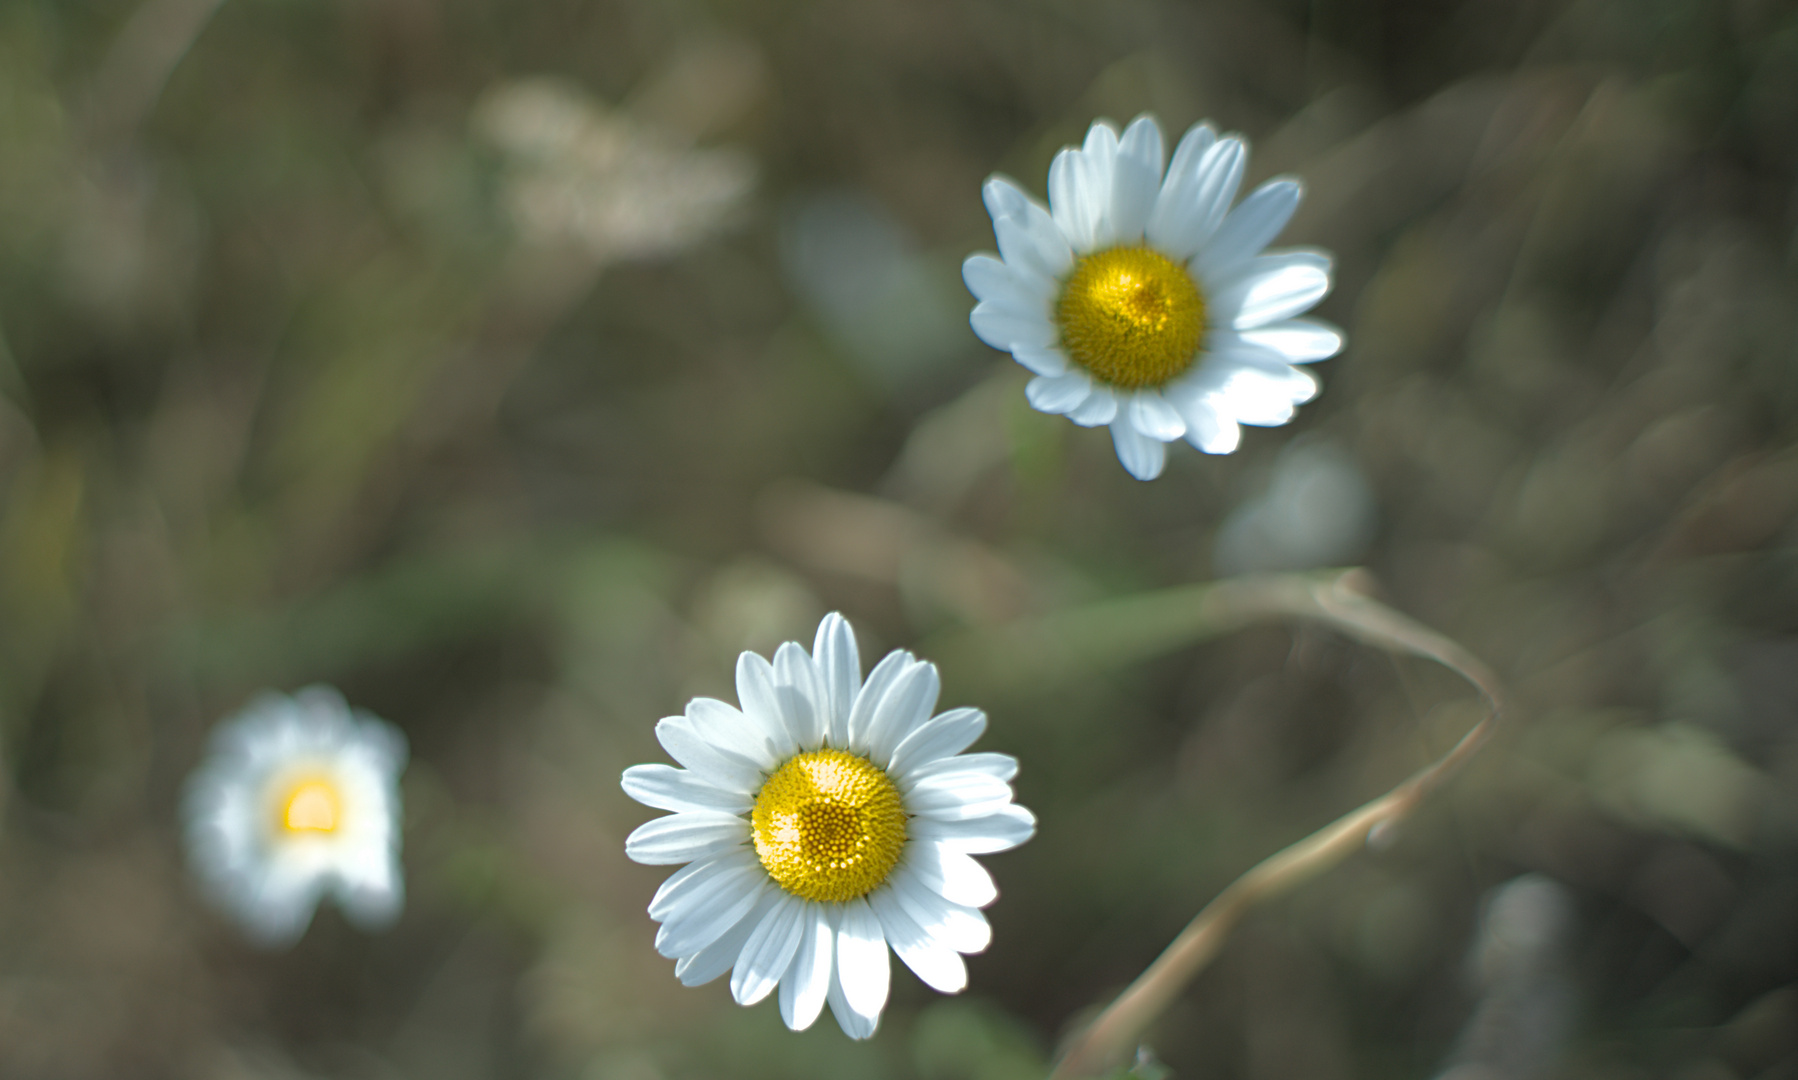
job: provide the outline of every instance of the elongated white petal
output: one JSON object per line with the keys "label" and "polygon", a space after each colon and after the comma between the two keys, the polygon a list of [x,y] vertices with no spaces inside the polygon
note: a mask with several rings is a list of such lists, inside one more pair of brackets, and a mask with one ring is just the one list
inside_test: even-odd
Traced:
{"label": "elongated white petal", "polygon": [[697,952],[716,941],[754,907],[764,891],[773,887],[764,871],[761,875],[721,875],[716,882],[716,889],[700,903],[667,919],[658,931],[655,947],[664,957],[677,958]]}
{"label": "elongated white petal", "polygon": [[1235,268],[1261,252],[1283,230],[1301,201],[1303,188],[1298,180],[1290,178],[1276,178],[1259,187],[1227,216],[1192,262],[1192,269],[1202,282],[1220,281]]}
{"label": "elongated white petal", "polygon": [[846,902],[841,908],[836,945],[837,971],[847,1006],[858,1015],[875,1022],[887,1000],[890,983],[889,953],[881,924],[864,897]]}
{"label": "elongated white petal", "polygon": [[1149,243],[1177,260],[1186,260],[1201,251],[1225,218],[1246,169],[1247,149],[1241,138],[1205,139],[1205,133],[1188,135],[1199,143],[1188,152],[1184,139],[1181,150],[1191,155],[1185,162],[1178,151],[1151,215],[1146,235]]}
{"label": "elongated white petal", "polygon": [[878,917],[887,941],[903,962],[926,984],[943,993],[957,993],[966,987],[966,967],[959,954],[952,948],[928,934],[903,908],[890,888],[880,888],[869,895],[868,902]]}
{"label": "elongated white petal", "polygon": [[667,752],[696,776],[721,789],[747,795],[761,785],[763,772],[756,763],[709,740],[700,732],[688,717],[669,717],[657,722],[656,733],[658,740]]}
{"label": "elongated white petal", "polygon": [[906,867],[900,867],[891,878],[891,890],[900,907],[932,939],[962,954],[972,954],[984,951],[991,943],[991,929],[984,916],[975,908],[954,903],[926,885]]}
{"label": "elongated white petal", "polygon": [[868,748],[867,733],[878,706],[895,680],[912,666],[916,659],[908,652],[896,649],[876,664],[854,700],[848,725],[848,738],[845,748],[860,753],[866,753]]}
{"label": "elongated white petal", "polygon": [[996,220],[994,225],[995,237],[1005,264],[1050,280],[1059,280],[1071,270],[1074,260],[1074,253],[1067,239],[1047,213],[1033,206],[1025,217]]}
{"label": "elongated white petal", "polygon": [[934,664],[926,662],[916,662],[895,680],[877,706],[874,715],[864,733],[870,760],[884,769],[888,767],[896,745],[930,718],[940,692],[940,677]]}
{"label": "elongated white petal", "polygon": [[1329,358],[1340,352],[1344,343],[1344,335],[1340,329],[1322,320],[1307,318],[1294,318],[1270,323],[1240,332],[1243,342],[1277,352],[1289,363],[1305,363]]}
{"label": "elongated white petal", "polygon": [[903,790],[927,778],[964,775],[985,775],[1007,783],[1016,776],[1018,765],[1017,759],[1008,754],[987,752],[943,757],[904,771],[893,770]]}
{"label": "elongated white petal", "polygon": [[776,693],[789,731],[801,750],[816,750],[822,745],[828,729],[830,703],[828,690],[809,653],[796,642],[785,642],[777,649],[773,666]]}
{"label": "elongated white petal", "polygon": [[986,817],[1011,803],[1012,793],[1008,783],[988,774],[972,772],[942,774],[926,777],[916,783],[903,797],[907,812],[917,816],[945,820],[959,820]]}
{"label": "elongated white petal", "polygon": [[1023,216],[1035,202],[1016,182],[1007,177],[995,174],[987,180],[982,189],[983,201],[990,215],[995,221],[1003,218]]}
{"label": "elongated white petal", "polygon": [[1071,363],[1058,347],[1038,348],[1015,346],[1010,351],[1017,362],[1036,375],[1053,377],[1065,374],[1072,370]]}
{"label": "elongated white petal", "polygon": [[1068,413],[1083,404],[1093,393],[1093,384],[1090,378],[1081,371],[1071,370],[1057,376],[1040,376],[1031,380],[1026,387],[1026,396],[1031,405],[1038,410],[1052,414]]}
{"label": "elongated white petal", "polygon": [[1165,444],[1138,432],[1127,418],[1120,417],[1113,420],[1110,426],[1116,451],[1121,464],[1135,478],[1141,480],[1151,480],[1159,476],[1165,465]]}
{"label": "elongated white petal", "polygon": [[[918,727],[899,744],[892,756],[889,772],[902,785],[920,770],[931,764],[958,754],[981,736],[987,725],[987,718],[980,709],[963,707],[944,712]],[[981,758],[989,755],[973,755]]]}
{"label": "elongated white petal", "polygon": [[814,660],[826,685],[830,703],[829,726],[830,739],[833,746],[843,747],[848,745],[848,721],[855,697],[861,686],[861,669],[858,648],[852,629],[842,615],[833,612],[821,622],[815,637],[813,652]]}
{"label": "elongated white petal", "polygon": [[1107,386],[1095,385],[1087,399],[1068,413],[1068,418],[1078,425],[1088,427],[1099,426],[1111,423],[1116,417],[1119,409],[1118,396]]}
{"label": "elongated white petal", "polygon": [[702,697],[691,700],[685,711],[685,717],[697,734],[716,749],[736,755],[761,770],[771,769],[784,759],[779,747],[763,727],[751,721],[737,708],[716,699]]}
{"label": "elongated white petal", "polygon": [[963,264],[963,278],[971,293],[979,300],[988,300],[1023,311],[1042,310],[1046,315],[1057,291],[1056,285],[1049,279],[1022,267],[1013,267],[988,255],[977,254],[967,258]]}
{"label": "elongated white petal", "polygon": [[946,849],[971,854],[988,854],[1008,850],[1030,839],[1035,833],[1035,818],[1028,810],[1014,803],[987,817],[962,821],[945,821],[923,818],[913,820],[907,824],[908,839],[935,842]]}
{"label": "elongated white petal", "polygon": [[962,852],[949,849],[934,841],[909,844],[904,860],[922,884],[955,903],[974,908],[984,907],[997,899],[997,889],[989,873],[972,857]]}
{"label": "elongated white petal", "polygon": [[1328,293],[1332,261],[1325,253],[1308,250],[1296,250],[1257,257],[1241,265],[1229,283],[1213,295],[1211,313],[1219,325],[1239,329],[1259,327],[1307,309]]}
{"label": "elongated white petal", "polygon": [[654,819],[640,826],[626,838],[626,855],[633,860],[644,865],[674,865],[722,853],[748,839],[750,827],[747,819],[716,811],[691,811]]}
{"label": "elongated white petal", "polygon": [[1241,436],[1240,427],[1234,416],[1220,412],[1216,400],[1205,395],[1182,409],[1188,428],[1186,435],[1187,441],[1203,452],[1211,454],[1230,454],[1238,448]]}
{"label": "elongated white petal", "polygon": [[765,889],[754,907],[713,942],[702,949],[678,960],[675,969],[676,978],[685,986],[698,986],[710,982],[729,971],[737,962],[750,935],[762,922],[786,893],[778,889]]}
{"label": "elongated white petal", "polygon": [[1319,387],[1315,377],[1303,369],[1285,366],[1278,369],[1241,367],[1231,372],[1223,390],[1224,405],[1239,422],[1259,426],[1276,426],[1289,422],[1296,406],[1314,397]]}
{"label": "elongated white petal", "polygon": [[626,794],[644,805],[677,812],[707,810],[736,814],[747,812],[754,803],[748,794],[718,788],[691,772],[660,764],[646,764],[629,767],[623,774],[621,785]]}
{"label": "elongated white petal", "polygon": [[692,905],[705,903],[707,897],[728,889],[723,883],[726,879],[747,876],[767,876],[753,850],[746,847],[729,851],[712,859],[695,861],[670,876],[658,889],[647,909],[651,919],[661,922],[690,910]]}
{"label": "elongated white petal", "polygon": [[1126,406],[1128,421],[1139,433],[1153,439],[1164,442],[1180,438],[1185,433],[1185,423],[1179,413],[1160,394],[1153,391],[1139,391],[1129,398]]}
{"label": "elongated white petal", "polygon": [[1059,335],[1046,313],[1027,311],[989,301],[981,301],[970,314],[970,325],[983,342],[995,348],[1008,351],[1015,346],[1045,348],[1053,345]]}
{"label": "elongated white petal", "polygon": [[741,1005],[754,1005],[772,992],[789,967],[799,947],[803,930],[802,920],[806,901],[784,892],[773,908],[752,931],[732,972],[731,989],[734,999]]}
{"label": "elongated white petal", "polygon": [[1155,120],[1146,114],[1136,118],[1126,129],[1119,144],[1114,166],[1108,243],[1116,244],[1140,243],[1160,186],[1165,157],[1161,130]]}
{"label": "elongated white petal", "polygon": [[803,1031],[810,1027],[820,1014],[826,1002],[834,974],[836,930],[827,905],[808,902],[805,906],[800,945],[789,969],[780,982],[779,1005],[783,1020],[790,1030]]}
{"label": "elongated white petal", "polygon": [[842,1031],[851,1039],[862,1040],[870,1038],[878,1027],[878,1012],[871,1016],[864,1016],[856,1012],[848,1003],[842,984],[839,971],[833,970],[826,1000]]}
{"label": "elongated white petal", "polygon": [[736,671],[736,683],[741,709],[751,728],[763,738],[776,761],[786,760],[798,751],[798,744],[782,711],[772,666],[765,658],[753,652],[747,651],[740,654]]}

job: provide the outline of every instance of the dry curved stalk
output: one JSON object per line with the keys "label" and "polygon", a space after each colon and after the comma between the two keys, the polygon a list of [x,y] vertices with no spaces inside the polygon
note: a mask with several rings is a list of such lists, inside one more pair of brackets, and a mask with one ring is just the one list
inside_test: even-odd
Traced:
{"label": "dry curved stalk", "polygon": [[1203,594],[1204,601],[1218,606],[1217,614],[1246,621],[1255,615],[1285,614],[1325,622],[1369,643],[1435,660],[1469,680],[1486,699],[1491,711],[1444,756],[1383,795],[1261,862],[1227,887],[1204,908],[1151,966],[1070,1043],[1056,1065],[1050,1080],[1094,1076],[1121,1062],[1146,1029],[1190,980],[1214,958],[1237,923],[1250,909],[1325,871],[1407,816],[1431,791],[1467,762],[1486,741],[1503,709],[1499,682],[1489,669],[1457,643],[1371,599],[1363,590],[1365,572],[1353,570],[1325,577],[1279,576],[1218,583]]}

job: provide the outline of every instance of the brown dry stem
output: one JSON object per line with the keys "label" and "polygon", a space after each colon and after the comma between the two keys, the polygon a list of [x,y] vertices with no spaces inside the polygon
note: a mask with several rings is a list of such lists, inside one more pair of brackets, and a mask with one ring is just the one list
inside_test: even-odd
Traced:
{"label": "brown dry stem", "polygon": [[[1365,592],[1366,573],[1352,570],[1328,575],[1284,575],[1239,579],[1206,587],[1199,595],[1205,630],[1219,632],[1258,617],[1284,615],[1321,621],[1371,644],[1437,661],[1470,681],[1487,700],[1490,712],[1441,758],[1388,792],[1254,866],[1205,906],[1179,936],[1112,1004],[1070,1041],[1052,1073],[1052,1080],[1096,1076],[1121,1063],[1150,1025],[1190,981],[1213,960],[1233,929],[1252,908],[1327,870],[1406,817],[1433,790],[1470,759],[1488,739],[1503,708],[1499,683],[1491,671],[1459,644],[1371,599]],[[1070,622],[1053,628],[1037,624],[1036,634],[1049,638],[1063,637],[1076,626]]]}

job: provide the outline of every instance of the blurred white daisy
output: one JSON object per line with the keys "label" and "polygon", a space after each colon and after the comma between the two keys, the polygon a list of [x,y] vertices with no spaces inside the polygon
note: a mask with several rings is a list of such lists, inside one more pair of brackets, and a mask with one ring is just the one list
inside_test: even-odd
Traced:
{"label": "blurred white daisy", "polygon": [[1050,167],[1048,209],[1003,176],[989,178],[982,192],[1002,255],[975,255],[964,261],[964,280],[978,300],[970,321],[978,336],[1036,373],[1026,392],[1032,406],[1088,426],[1109,424],[1120,461],[1137,479],[1154,479],[1165,466],[1165,443],[1182,438],[1208,453],[1230,453],[1240,441],[1239,424],[1280,426],[1319,389],[1315,378],[1295,365],[1327,358],[1342,348],[1341,331],[1318,320],[1297,318],[1329,292],[1332,260],[1320,250],[1264,251],[1298,207],[1302,187],[1296,179],[1274,178],[1230,209],[1246,165],[1247,145],[1239,135],[1220,138],[1208,123],[1187,131],[1164,174],[1163,133],[1146,114],[1120,134],[1107,121],[1094,122],[1081,149],[1063,148]]}
{"label": "blurred white daisy", "polygon": [[794,641],[781,645],[771,663],[752,651],[741,654],[735,675],[742,710],[711,698],[694,699],[683,715],[660,720],[656,736],[683,768],[641,764],[624,772],[623,790],[645,805],[675,811],[635,829],[626,842],[627,855],[645,865],[688,864],[660,886],[648,911],[661,925],[655,943],[685,985],[700,985],[731,971],[731,993],[740,1004],[754,1004],[778,988],[780,1012],[789,1029],[805,1030],[828,1003],[844,1032],[859,1040],[873,1035],[889,992],[889,946],[926,984],[948,994],[967,984],[962,954],[982,952],[991,936],[981,908],[997,898],[992,878],[970,855],[1009,850],[1032,836],[1036,820],[1011,799],[1016,759],[996,753],[962,754],[987,725],[982,711],[963,707],[933,716],[940,683],[935,666],[900,650],[886,656],[863,681],[855,638],[846,620],[834,613],[820,624],[811,655]]}
{"label": "blurred white daisy", "polygon": [[215,900],[260,944],[289,946],[303,934],[321,897],[330,890],[351,920],[368,930],[382,928],[396,919],[403,901],[398,778],[406,763],[407,743],[398,729],[361,711],[353,712],[336,689],[315,685],[291,696],[264,693],[213,733],[208,756],[187,781],[183,804],[188,852],[195,872]]}

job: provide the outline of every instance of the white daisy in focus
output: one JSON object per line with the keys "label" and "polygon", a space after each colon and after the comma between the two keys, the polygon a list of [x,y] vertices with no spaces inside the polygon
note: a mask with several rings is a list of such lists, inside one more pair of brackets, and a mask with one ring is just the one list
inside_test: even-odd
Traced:
{"label": "white daisy in focus", "polygon": [[1317,392],[1318,382],[1298,365],[1334,356],[1344,344],[1340,330],[1320,321],[1296,317],[1316,304],[1331,288],[1331,258],[1319,250],[1264,251],[1300,204],[1301,184],[1291,177],[1271,180],[1230,209],[1246,168],[1247,144],[1240,136],[1219,137],[1208,123],[1187,131],[1164,174],[1163,136],[1155,120],[1145,114],[1119,135],[1108,121],[1094,122],[1082,148],[1060,150],[1050,168],[1048,209],[1004,176],[990,177],[982,192],[993,221],[1001,257],[977,254],[964,261],[964,280],[979,301],[970,318],[977,336],[1036,373],[1026,392],[1032,406],[1088,426],[1109,424],[1121,464],[1137,479],[1154,479],[1164,468],[1166,443],[1183,437],[1201,451],[1223,455],[1238,447],[1241,424],[1278,426]]}
{"label": "white daisy in focus", "polygon": [[208,756],[187,781],[183,806],[188,853],[195,872],[214,899],[261,945],[289,946],[304,933],[323,894],[333,892],[348,917],[365,929],[382,929],[398,916],[403,900],[398,779],[407,759],[406,739],[396,728],[364,712],[353,712],[336,689],[315,685],[291,696],[264,693],[213,733]]}
{"label": "white daisy in focus", "polygon": [[794,1031],[810,1027],[827,1002],[844,1032],[859,1040],[873,1035],[889,993],[889,946],[927,985],[948,994],[967,985],[962,955],[983,951],[991,936],[981,910],[998,895],[990,875],[970,855],[1010,850],[1034,834],[1035,817],[1011,801],[1016,759],[997,753],[962,754],[987,726],[983,712],[963,707],[933,716],[940,686],[936,667],[901,650],[888,654],[863,681],[855,637],[843,617],[833,613],[821,622],[811,655],[794,641],[781,645],[772,663],[752,652],[741,653],[735,677],[742,710],[710,698],[694,699],[684,714],[659,721],[657,739],[685,769],[651,764],[624,771],[625,793],[648,806],[675,811],[635,829],[625,844],[628,857],[646,865],[688,864],[662,884],[647,910],[661,925],[655,943],[684,985],[699,986],[730,971],[734,1000],[750,1006],[777,989],[782,1020]]}

